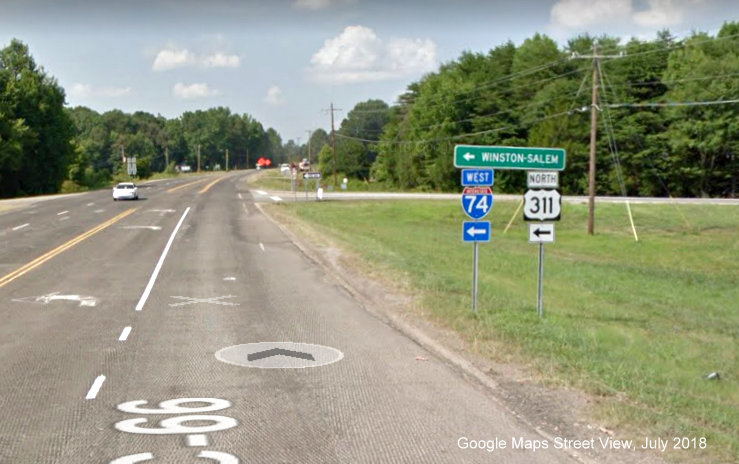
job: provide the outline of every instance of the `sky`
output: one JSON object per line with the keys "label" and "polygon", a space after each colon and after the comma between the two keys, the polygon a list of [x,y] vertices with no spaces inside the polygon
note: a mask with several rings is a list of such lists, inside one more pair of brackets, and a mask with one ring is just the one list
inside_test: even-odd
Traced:
{"label": "sky", "polygon": [[310,129],[330,130],[329,106],[333,103],[337,125],[357,103],[376,98],[391,104],[412,83],[467,51],[484,53],[509,40],[518,45],[536,33],[545,33],[563,47],[569,39],[583,33],[629,38],[654,39],[658,30],[667,29],[681,38],[697,30],[714,35],[725,21],[739,21],[739,1],[731,0],[329,0],[0,0],[0,48],[15,38],[27,44],[35,60],[66,90],[67,106],[84,105],[101,113],[116,108],[127,112],[144,111],[174,119],[185,112],[225,105],[238,114],[248,113],[266,128],[275,128],[285,142],[306,143]]}

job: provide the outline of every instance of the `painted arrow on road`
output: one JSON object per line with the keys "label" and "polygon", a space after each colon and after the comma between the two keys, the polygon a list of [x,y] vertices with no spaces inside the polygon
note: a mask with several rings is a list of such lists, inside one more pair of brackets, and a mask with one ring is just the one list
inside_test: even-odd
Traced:
{"label": "painted arrow on road", "polygon": [[61,300],[78,302],[80,307],[92,307],[96,306],[97,300],[95,297],[69,294],[70,295],[59,294],[59,292],[54,292],[49,294],[36,297],[29,297],[14,299],[11,301],[18,302],[27,302],[38,303],[46,305],[53,301],[57,301]]}
{"label": "painted arrow on road", "polygon": [[254,361],[269,358],[275,356],[284,356],[315,361],[315,358],[311,354],[302,352],[289,350],[280,348],[275,348],[267,350],[250,354],[246,357],[248,361]]}

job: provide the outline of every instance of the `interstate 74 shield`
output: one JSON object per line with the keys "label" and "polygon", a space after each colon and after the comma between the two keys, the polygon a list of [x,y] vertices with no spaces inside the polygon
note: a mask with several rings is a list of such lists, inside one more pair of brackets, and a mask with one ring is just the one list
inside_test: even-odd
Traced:
{"label": "interstate 74 shield", "polygon": [[493,193],[491,187],[466,187],[463,191],[461,199],[464,212],[472,219],[480,219],[486,216],[490,211],[493,205]]}

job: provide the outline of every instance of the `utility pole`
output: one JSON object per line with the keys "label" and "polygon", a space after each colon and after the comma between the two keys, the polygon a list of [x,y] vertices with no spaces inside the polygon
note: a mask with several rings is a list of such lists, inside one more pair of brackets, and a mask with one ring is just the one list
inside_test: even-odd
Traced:
{"label": "utility pole", "polygon": [[226,157],[226,172],[230,171],[229,170],[229,150],[227,147],[225,151]]}
{"label": "utility pole", "polygon": [[200,144],[198,144],[197,147],[197,171],[199,174],[200,170]]}
{"label": "utility pole", "polygon": [[309,130],[304,131],[308,133],[308,158],[309,166],[311,163],[311,140],[312,132],[313,131]]}
{"label": "utility pole", "polygon": [[168,147],[169,146],[165,147],[165,172],[168,168],[169,164],[169,158]]}
{"label": "utility pole", "polygon": [[596,184],[595,180],[596,172],[596,154],[597,132],[598,93],[598,67],[597,42],[593,43],[593,80],[591,106],[591,120],[590,143],[589,166],[589,186],[588,190],[589,194],[588,207],[588,235],[594,235],[594,220],[595,198]]}
{"label": "utility pole", "polygon": [[585,55],[573,54],[572,58],[584,58],[593,60],[593,77],[592,88],[591,111],[590,150],[589,162],[588,203],[589,214],[588,215],[588,235],[594,235],[594,218],[595,204],[596,182],[596,155],[597,133],[597,123],[598,119],[597,114],[599,110],[598,104],[599,60],[603,58],[620,58],[624,56],[623,54],[617,55],[598,55],[598,43],[593,41],[593,55]]}
{"label": "utility pole", "polygon": [[323,110],[326,111],[330,111],[331,121],[331,137],[332,141],[333,163],[333,184],[335,188],[337,185],[336,158],[336,145],[335,141],[334,118],[334,112],[343,110],[333,107],[333,103],[331,103],[329,110]]}
{"label": "utility pole", "polygon": [[246,169],[248,169],[249,161],[249,148],[247,145],[246,152]]}

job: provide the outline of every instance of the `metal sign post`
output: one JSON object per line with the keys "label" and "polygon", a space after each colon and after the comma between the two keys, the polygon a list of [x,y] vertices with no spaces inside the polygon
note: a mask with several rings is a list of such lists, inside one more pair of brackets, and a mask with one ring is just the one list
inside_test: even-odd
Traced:
{"label": "metal sign post", "polygon": [[544,270],[544,243],[554,243],[555,239],[555,229],[553,223],[529,223],[529,243],[538,243],[539,247],[538,279],[537,311],[540,318],[543,318],[543,292]]}
{"label": "metal sign post", "polygon": [[478,261],[478,241],[490,241],[490,223],[486,221],[478,221],[488,214],[493,204],[493,194],[489,186],[493,186],[494,168],[500,169],[527,170],[527,191],[523,201],[524,221],[537,221],[537,224],[529,224],[529,242],[539,244],[537,311],[541,319],[543,312],[544,243],[554,243],[554,224],[539,221],[559,221],[561,217],[561,193],[556,190],[559,185],[559,171],[564,170],[566,161],[566,150],[558,148],[494,146],[456,145],[454,149],[454,167],[462,168],[461,183],[465,188],[461,196],[463,209],[466,215],[476,221],[463,223],[463,242],[473,242],[473,278],[472,289],[473,310],[477,313]]}
{"label": "metal sign post", "polygon": [[474,242],[473,261],[473,279],[472,298],[472,302],[473,310],[476,314],[477,310],[477,292],[478,282],[478,261],[479,257],[478,250],[478,242]]}
{"label": "metal sign post", "polygon": [[463,242],[473,242],[473,272],[472,293],[473,311],[477,313],[477,299],[478,277],[478,269],[479,255],[478,242],[489,242],[491,234],[491,226],[489,221],[463,221]]}
{"label": "metal sign post", "polygon": [[320,201],[321,197],[319,193],[320,181],[322,178],[322,172],[312,171],[310,172],[303,172],[303,179],[305,183],[306,200],[308,200],[308,184],[311,179],[315,180],[316,184],[316,199]]}
{"label": "metal sign post", "polygon": [[542,318],[543,316],[543,290],[544,268],[544,246],[543,242],[539,242],[539,247],[538,284],[537,310],[539,317]]}

